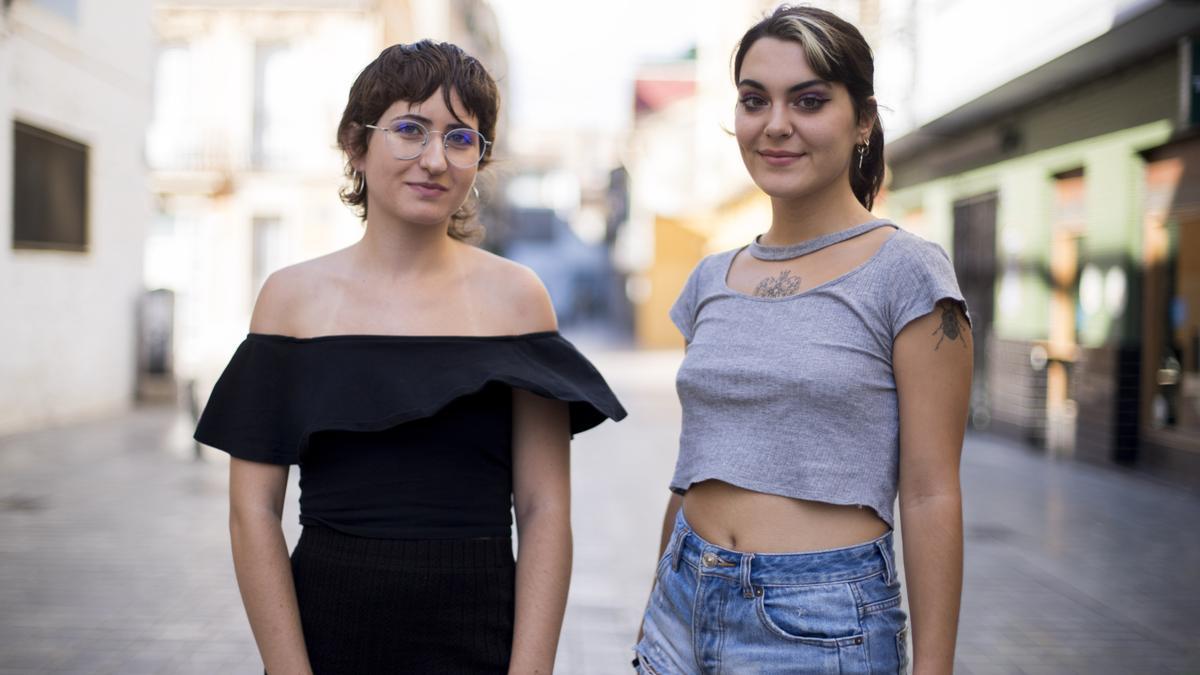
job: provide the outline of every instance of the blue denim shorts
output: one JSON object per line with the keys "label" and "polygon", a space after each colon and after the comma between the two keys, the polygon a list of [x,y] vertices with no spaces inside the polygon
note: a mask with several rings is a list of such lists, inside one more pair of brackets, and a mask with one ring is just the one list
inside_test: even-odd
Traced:
{"label": "blue denim shorts", "polygon": [[864,544],[831,550],[789,554],[758,554],[738,552],[713,545],[691,531],[680,508],[666,551],[658,564],[656,581],[643,622],[644,638],[635,646],[639,674],[664,675],[768,673],[903,674],[907,669],[907,618],[902,608],[891,533]]}

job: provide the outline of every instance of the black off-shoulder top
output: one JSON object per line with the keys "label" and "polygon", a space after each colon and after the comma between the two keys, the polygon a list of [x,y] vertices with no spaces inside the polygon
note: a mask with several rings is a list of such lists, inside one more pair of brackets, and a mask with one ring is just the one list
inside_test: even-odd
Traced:
{"label": "black off-shoulder top", "polygon": [[244,339],[215,386],[194,433],[196,440],[246,460],[300,466],[300,522],[305,525],[323,525],[356,536],[397,539],[499,537],[510,536],[512,493],[512,388],[569,403],[571,435],[590,429],[608,418],[619,421],[627,414],[596,368],[561,334],[553,331],[510,336],[386,336],[352,335],[299,338],[251,333]]}

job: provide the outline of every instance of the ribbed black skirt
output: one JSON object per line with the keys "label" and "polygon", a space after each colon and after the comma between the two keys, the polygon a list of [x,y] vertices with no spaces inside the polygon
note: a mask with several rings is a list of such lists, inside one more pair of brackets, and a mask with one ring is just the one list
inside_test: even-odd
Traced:
{"label": "ribbed black skirt", "polygon": [[290,560],[309,659],[316,675],[390,673],[454,674],[505,673],[510,659],[513,628],[515,571],[511,538],[432,540],[388,540],[350,536],[325,527],[306,525]]}

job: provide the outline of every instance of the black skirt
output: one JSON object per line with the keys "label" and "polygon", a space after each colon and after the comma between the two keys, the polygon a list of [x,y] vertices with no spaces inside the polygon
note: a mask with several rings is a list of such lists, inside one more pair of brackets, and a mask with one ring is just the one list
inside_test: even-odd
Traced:
{"label": "black skirt", "polygon": [[416,540],[374,539],[347,535],[325,527],[306,525],[290,560],[309,659],[316,675],[388,673],[466,674],[506,672],[510,658],[513,628],[515,571],[511,538]]}

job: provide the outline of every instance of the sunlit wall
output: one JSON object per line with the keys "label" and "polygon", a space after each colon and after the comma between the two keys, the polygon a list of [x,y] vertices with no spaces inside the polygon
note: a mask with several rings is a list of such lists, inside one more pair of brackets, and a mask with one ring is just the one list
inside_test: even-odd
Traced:
{"label": "sunlit wall", "polygon": [[[0,163],[0,357],[0,433],[120,411],[132,403],[135,371],[135,311],[141,285],[142,245],[149,213],[146,166],[143,159],[144,129],[150,114],[151,83],[149,70],[153,41],[150,0],[125,0],[118,14],[106,0],[17,0],[0,10]],[[53,232],[57,203],[77,202],[83,206],[82,231],[63,237]],[[19,242],[14,222],[14,181],[37,171],[36,184],[18,196],[38,205],[17,214],[26,233]],[[13,142],[18,123],[42,141],[26,153]],[[78,181],[62,175],[72,155],[84,168]]]}

